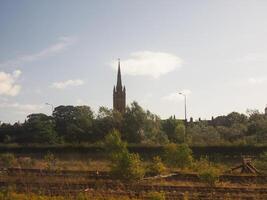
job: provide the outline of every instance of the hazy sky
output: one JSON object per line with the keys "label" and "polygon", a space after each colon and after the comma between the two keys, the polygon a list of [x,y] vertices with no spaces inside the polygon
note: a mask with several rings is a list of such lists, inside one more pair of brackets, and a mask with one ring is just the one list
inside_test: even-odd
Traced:
{"label": "hazy sky", "polygon": [[44,104],[47,102],[55,106],[62,105],[77,105],[81,104],[90,105],[96,112],[101,105],[112,108],[112,96],[113,86],[116,81],[116,59],[120,56],[124,84],[127,91],[127,105],[135,99],[144,107],[164,118],[174,115],[183,118],[183,98],[177,94],[180,90],[188,94],[188,116],[206,118],[236,111],[245,113],[247,108],[263,110],[267,102],[266,88],[267,80],[267,0],[260,0],[186,0],[182,1],[174,0],[94,0],[0,0],[0,121],[8,122],[23,121],[28,113],[41,112],[51,115],[51,107]]}

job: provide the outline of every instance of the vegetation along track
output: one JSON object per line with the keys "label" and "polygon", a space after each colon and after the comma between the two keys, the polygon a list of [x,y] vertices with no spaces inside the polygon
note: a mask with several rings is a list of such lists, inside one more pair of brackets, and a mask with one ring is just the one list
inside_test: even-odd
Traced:
{"label": "vegetation along track", "polygon": [[[0,187],[3,188],[15,187],[18,192],[30,192],[54,195],[76,194],[82,192],[88,193],[101,192],[101,194],[108,195],[116,197],[121,196],[128,196],[143,199],[147,199],[147,195],[151,192],[163,192],[168,200],[188,199],[192,200],[197,199],[201,199],[205,200],[210,199],[239,199],[250,200],[254,199],[263,200],[267,200],[267,186],[266,188],[267,179],[267,175],[244,175],[240,176],[236,175],[222,175],[219,180],[234,183],[245,183],[243,184],[235,184],[238,186],[219,186],[215,187],[201,186],[196,183],[200,182],[197,174],[191,173],[184,174],[176,172],[175,175],[163,178],[166,184],[160,185],[157,180],[149,183],[145,181],[134,184],[124,184],[112,179],[108,172],[104,171],[83,171],[61,170],[29,169],[8,168],[0,170],[2,178],[0,182]],[[176,180],[178,182],[191,182],[191,185],[175,185]],[[32,177],[44,177],[41,179],[32,179]],[[76,181],[67,181],[63,179],[68,179]]]}
{"label": "vegetation along track", "polygon": [[[79,177],[95,179],[102,179],[107,180],[112,178],[108,172],[106,171],[85,171],[63,170],[58,170],[36,169],[32,169],[12,168],[8,168],[6,169],[2,169],[0,170],[0,174],[5,174],[9,176],[26,175],[30,175],[50,177],[71,177],[69,178]],[[225,174],[220,176],[220,181],[229,181],[232,183],[256,183],[260,184],[263,183],[267,183],[267,175],[239,175],[229,174]],[[172,176],[168,176],[165,178],[160,178],[162,179],[169,180],[198,182],[200,181],[198,175],[195,173],[184,173],[174,172]]]}
{"label": "vegetation along track", "polygon": [[63,195],[67,193],[74,195],[81,192],[86,192],[101,191],[102,194],[118,195],[118,194],[145,198],[146,194],[153,191],[162,192],[166,194],[167,199],[180,199],[186,196],[190,199],[228,199],[225,197],[229,197],[232,199],[267,199],[267,189],[258,187],[257,188],[231,187],[222,187],[188,186],[174,186],[152,185],[148,185],[114,184],[101,185],[101,187],[94,183],[77,184],[77,183],[66,184],[60,183],[45,183],[39,184],[38,182],[24,183],[14,183],[0,182],[0,187],[15,186],[17,191],[24,192],[33,192],[46,194],[53,195]]}

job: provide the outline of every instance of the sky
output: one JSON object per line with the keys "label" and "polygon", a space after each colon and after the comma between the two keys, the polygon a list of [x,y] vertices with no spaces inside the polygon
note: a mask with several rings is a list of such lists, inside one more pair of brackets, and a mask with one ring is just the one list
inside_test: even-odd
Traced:
{"label": "sky", "polygon": [[127,105],[136,100],[144,109],[149,110],[164,119],[174,115],[178,118],[184,118],[184,98],[177,93],[182,92],[187,96],[187,103],[188,117],[209,119],[213,116],[225,115],[233,111],[245,113],[247,109],[257,109],[262,113],[267,103],[266,87],[267,83],[267,1],[263,0],[138,0],[112,0],[108,1],[100,0],[46,0],[42,1],[30,0],[0,0],[0,121],[13,123],[19,121],[23,122],[28,114],[41,112],[50,115],[52,107],[63,105],[89,105],[96,114],[100,105],[112,108],[112,95],[113,87],[116,82],[117,58],[121,59],[122,80],[127,92]]}

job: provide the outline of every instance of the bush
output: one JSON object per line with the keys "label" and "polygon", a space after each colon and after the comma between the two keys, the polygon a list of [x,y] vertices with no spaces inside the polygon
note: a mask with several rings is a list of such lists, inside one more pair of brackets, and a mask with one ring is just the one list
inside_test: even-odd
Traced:
{"label": "bush", "polygon": [[150,200],[165,200],[165,194],[162,192],[151,192],[147,195],[147,199]]}
{"label": "bush", "polygon": [[34,160],[29,157],[19,157],[17,160],[18,163],[21,168],[32,168],[35,162],[34,161]]}
{"label": "bush", "polygon": [[148,173],[153,176],[162,174],[163,173],[166,171],[166,168],[163,163],[160,157],[158,156],[154,157],[153,158],[153,159],[150,165],[149,164]]}
{"label": "bush", "polygon": [[261,154],[259,158],[260,159],[257,159],[254,163],[257,169],[261,170],[262,171],[267,172],[267,152],[265,152]]}
{"label": "bush", "polygon": [[50,169],[48,170],[54,169],[56,168],[57,160],[53,153],[48,152],[45,156],[44,159],[46,163],[46,169]]}
{"label": "bush", "polygon": [[129,151],[127,149],[127,144],[121,140],[120,132],[114,129],[113,131],[108,134],[105,138],[104,147],[107,153],[111,156],[113,156],[117,154],[118,153]]}
{"label": "bush", "polygon": [[139,155],[137,154],[126,152],[122,152],[120,153],[116,153],[116,155],[114,157],[118,158],[111,164],[111,174],[117,178],[124,180],[131,181],[136,181],[141,179],[144,177],[145,171],[141,161]]}
{"label": "bush", "polygon": [[127,144],[121,140],[120,133],[116,130],[114,130],[106,136],[105,141],[105,147],[107,152],[108,152],[111,162],[111,174],[115,177],[124,180],[130,181],[134,181],[142,179],[145,173],[145,170],[143,166],[140,158],[138,154],[130,153],[129,153],[127,148]]}
{"label": "bush", "polygon": [[201,181],[212,187],[213,185],[214,187],[219,180],[219,170],[214,167],[210,166],[210,167],[201,171],[200,171],[198,175]]}
{"label": "bush", "polygon": [[15,158],[14,154],[10,153],[3,153],[5,154],[0,154],[0,166],[6,168],[12,167],[14,166],[16,162],[16,158]]}
{"label": "bush", "polygon": [[200,160],[194,163],[194,167],[197,172],[199,177],[201,181],[212,187],[216,185],[216,184],[219,180],[220,172],[220,170],[214,166],[213,165],[208,159],[207,157],[201,157]]}
{"label": "bush", "polygon": [[192,165],[193,158],[192,154],[192,150],[185,144],[178,145],[171,143],[172,144],[168,144],[165,148],[165,150],[164,152],[166,161],[169,165],[183,169]]}

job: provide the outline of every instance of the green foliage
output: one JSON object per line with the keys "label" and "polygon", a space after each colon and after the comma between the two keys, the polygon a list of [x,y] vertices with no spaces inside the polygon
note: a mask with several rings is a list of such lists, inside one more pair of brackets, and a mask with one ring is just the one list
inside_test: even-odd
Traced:
{"label": "green foliage", "polygon": [[190,149],[188,145],[184,144],[177,145],[177,144],[172,143],[165,146],[164,155],[166,161],[170,166],[177,167],[183,169],[192,165],[193,158],[192,154],[192,150]]}
{"label": "green foliage", "polygon": [[116,160],[113,161],[111,165],[111,173],[114,177],[127,181],[135,181],[140,180],[144,177],[145,171],[144,167],[138,154],[131,153],[127,152],[116,153]]}
{"label": "green foliage", "polygon": [[102,142],[107,134],[114,129],[119,130],[122,134],[122,139],[129,143],[140,144],[167,144],[168,142],[177,143],[187,143],[191,145],[204,145],[247,144],[252,145],[267,144],[267,115],[261,113],[257,111],[249,111],[247,115],[234,112],[224,116],[220,116],[207,120],[191,121],[185,125],[183,121],[171,117],[165,120],[161,120],[158,116],[142,108],[137,102],[133,102],[129,107],[127,107],[125,113],[121,113],[115,110],[109,109],[105,107],[100,107],[98,113],[95,115],[89,106],[59,106],[54,109],[52,117],[41,113],[36,113],[29,115],[24,123],[7,124],[3,122],[0,126],[0,143],[4,143],[9,144],[13,143],[24,144],[50,144],[69,143],[78,144]]}
{"label": "green foliage", "polygon": [[212,187],[212,186],[216,186],[215,185],[219,180],[219,174],[220,176],[219,170],[214,167],[210,166],[210,167],[205,169],[201,171],[200,171],[198,175],[201,181]]}
{"label": "green foliage", "polygon": [[257,169],[266,173],[267,171],[267,152],[263,152],[265,153],[262,153],[256,161],[254,161],[254,163]]}
{"label": "green foliage", "polygon": [[112,131],[105,137],[104,146],[106,150],[109,154],[115,154],[123,152],[128,151],[127,148],[127,144],[121,140],[120,132],[114,129],[113,131]]}
{"label": "green foliage", "polygon": [[214,127],[209,125],[204,122],[197,122],[197,123],[192,125],[187,128],[187,134],[191,139],[192,144],[197,145],[210,144],[215,145],[213,144],[218,144],[220,141],[220,136],[218,132]]}
{"label": "green foliage", "polygon": [[186,132],[184,123],[180,121],[175,128],[175,137],[174,141],[179,143],[183,143],[186,142],[186,138],[185,140],[186,134],[185,136]]}
{"label": "green foliage", "polygon": [[16,159],[14,155],[15,154],[10,153],[2,153],[4,154],[0,154],[0,167],[8,168],[10,167],[14,167],[12,166],[16,163]]}
{"label": "green foliage", "polygon": [[166,168],[164,164],[159,156],[154,156],[156,157],[153,157],[152,161],[149,166],[148,171],[148,173],[154,176],[157,175],[159,175],[165,172],[166,170]]}
{"label": "green foliage", "polygon": [[123,136],[128,142],[133,143],[139,143],[141,142],[143,137],[144,137],[144,130],[146,118],[146,113],[142,108],[137,102],[133,102],[131,105],[131,107],[127,107],[124,115],[123,128],[123,132],[126,134]]}
{"label": "green foliage", "polygon": [[165,200],[166,198],[165,199],[165,194],[162,192],[151,192],[147,195],[147,199],[150,200]]}
{"label": "green foliage", "polygon": [[80,143],[85,140],[89,140],[92,134],[93,120],[94,117],[90,107],[86,106],[59,106],[54,109],[53,114],[53,118],[55,119],[56,125],[56,130],[60,135],[64,137],[65,141],[72,143]]}
{"label": "green foliage", "polygon": [[210,162],[209,161],[207,157],[201,157],[199,161],[197,161],[193,164],[193,168],[195,172],[196,170],[201,181],[211,187],[215,186],[218,181],[219,181],[220,172],[221,171],[217,168]]}
{"label": "green foliage", "polygon": [[171,117],[170,118],[166,120],[162,120],[162,129],[163,131],[167,136],[170,142],[177,142],[177,137],[175,129],[176,129],[178,122],[177,120]]}
{"label": "green foliage", "polygon": [[132,181],[140,180],[144,176],[145,172],[144,167],[138,154],[130,153],[128,151],[126,145],[126,143],[121,140],[120,134],[118,131],[114,130],[111,133],[106,136],[105,141],[105,145],[106,151],[108,151],[110,156],[111,164],[111,174],[115,177],[123,180]]}
{"label": "green foliage", "polygon": [[146,116],[144,126],[143,139],[142,143],[159,144],[164,144],[168,143],[168,139],[166,135],[162,130],[161,124],[161,120],[158,115],[153,114],[149,111],[146,111]]}
{"label": "green foliage", "polygon": [[121,131],[122,127],[122,123],[123,117],[121,113],[116,110],[109,109],[105,107],[100,107],[96,119],[94,120],[94,124],[93,128],[94,138],[92,138],[92,141],[101,140],[103,140],[105,136],[109,133],[114,129]]}
{"label": "green foliage", "polygon": [[45,143],[52,144],[57,142],[57,134],[55,130],[55,125],[54,120],[50,117],[44,114],[40,114],[42,113],[38,114],[32,114],[27,117],[27,121],[25,122],[25,126],[26,132],[28,135],[29,141],[31,141],[33,143]]}

